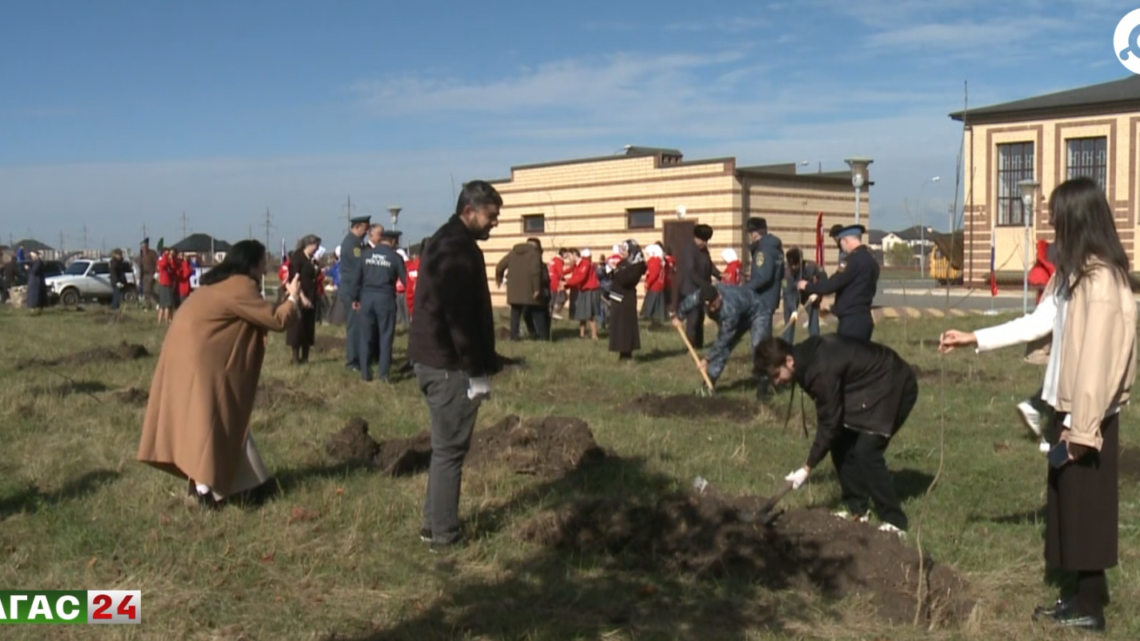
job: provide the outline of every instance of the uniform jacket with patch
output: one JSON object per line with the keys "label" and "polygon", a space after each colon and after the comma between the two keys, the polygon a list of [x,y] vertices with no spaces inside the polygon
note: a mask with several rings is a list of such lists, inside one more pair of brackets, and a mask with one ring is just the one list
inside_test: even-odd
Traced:
{"label": "uniform jacket with patch", "polygon": [[783,274],[784,254],[781,240],[776,236],[769,234],[764,234],[758,242],[752,244],[750,248],[752,256],[752,262],[749,280],[747,286],[759,296],[760,302],[770,310],[774,310],[778,307],[780,299],[780,281]]}
{"label": "uniform jacket with patch", "polygon": [[[711,362],[726,362],[731,352],[732,341],[738,334],[751,329],[753,317],[764,307],[756,293],[745,286],[721,284],[715,285],[722,298],[720,310],[710,316],[718,326],[717,338],[706,354],[706,359]],[[687,316],[699,306],[699,292],[693,292],[682,299],[677,308],[677,316],[682,318]]]}
{"label": "uniform jacket with patch", "polygon": [[835,300],[831,307],[831,313],[836,316],[870,315],[874,297],[876,293],[879,274],[879,265],[865,245],[861,245],[848,255],[845,268],[830,277],[822,276],[818,282],[808,284],[804,291],[809,295],[814,294],[822,295],[835,294]]}
{"label": "uniform jacket with patch", "polygon": [[359,272],[359,261],[366,246],[364,238],[359,238],[350,232],[342,241],[340,248],[339,275],[339,289],[351,289],[359,284],[355,282]]}
{"label": "uniform jacket with patch", "polygon": [[904,389],[908,380],[914,378],[913,368],[893,350],[881,344],[855,340],[833,334],[810,337],[793,348],[795,382],[816,402],[817,424],[816,435],[806,464],[814,469],[827,454],[840,430],[846,428],[891,437],[901,426],[896,423]]}

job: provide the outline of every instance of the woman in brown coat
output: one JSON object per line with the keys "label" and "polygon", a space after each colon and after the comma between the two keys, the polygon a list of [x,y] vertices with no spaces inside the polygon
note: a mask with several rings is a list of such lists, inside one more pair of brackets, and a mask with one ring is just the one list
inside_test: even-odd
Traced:
{"label": "woman in brown coat", "polygon": [[311,234],[300,239],[289,261],[289,280],[299,276],[300,284],[300,298],[302,305],[299,321],[291,325],[286,336],[286,342],[292,349],[291,365],[308,363],[310,346],[314,345],[316,317],[315,301],[319,299],[317,288],[317,271],[313,258],[320,245],[320,238]]}
{"label": "woman in brown coat", "polygon": [[632,352],[640,349],[640,334],[638,321],[637,288],[638,284],[646,272],[647,266],[641,248],[635,240],[629,239],[619,247],[622,259],[618,264],[613,275],[610,295],[610,322],[609,351],[619,352],[619,360],[627,360],[632,358]]}
{"label": "woman in brown coat", "polygon": [[137,460],[189,480],[191,493],[212,507],[227,497],[257,488],[269,480],[248,430],[265,351],[267,331],[283,332],[298,314],[300,283],[296,277],[284,285],[289,297],[276,308],[262,298],[258,285],[266,270],[265,246],[253,239],[233,244],[222,263],[202,276],[200,288],[189,298],[168,328],[152,381]]}
{"label": "woman in brown coat", "polygon": [[971,332],[947,331],[942,338],[942,352],[960,345],[976,344],[978,352],[1052,335],[1052,344],[1041,397],[1053,410],[1047,486],[1047,508],[1044,558],[1047,569],[1075,575],[1075,593],[1062,595],[1053,605],[1037,608],[1033,619],[1050,621],[1065,628],[1105,630],[1105,607],[1110,600],[1105,570],[1118,564],[1119,490],[1119,414],[1128,401],[1136,370],[1136,309],[1128,279],[1128,259],[1116,229],[1112,209],[1099,185],[1089,178],[1075,178],[1059,185],[1051,196],[1048,211],[1056,236],[1057,254],[1056,269],[1037,308],[1032,314],[999,326]]}

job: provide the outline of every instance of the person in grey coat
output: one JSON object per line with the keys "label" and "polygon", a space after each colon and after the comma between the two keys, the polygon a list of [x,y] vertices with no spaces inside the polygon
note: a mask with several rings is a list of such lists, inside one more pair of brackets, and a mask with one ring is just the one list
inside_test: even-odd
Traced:
{"label": "person in grey coat", "polygon": [[[370,226],[370,216],[361,216],[350,219],[350,230],[340,245],[340,260],[339,267],[341,283],[340,289],[350,288],[356,285],[353,281],[357,276],[364,247],[363,238]],[[348,296],[340,296],[345,313],[346,333],[345,347],[346,353],[346,368],[357,371],[362,370],[368,363],[368,351],[363,352],[363,359],[358,351],[359,337],[357,314]]]}
{"label": "person in grey coat", "polygon": [[27,285],[26,304],[28,308],[38,312],[48,305],[48,293],[42,257],[38,251],[33,250],[28,253],[31,260],[27,276]]}

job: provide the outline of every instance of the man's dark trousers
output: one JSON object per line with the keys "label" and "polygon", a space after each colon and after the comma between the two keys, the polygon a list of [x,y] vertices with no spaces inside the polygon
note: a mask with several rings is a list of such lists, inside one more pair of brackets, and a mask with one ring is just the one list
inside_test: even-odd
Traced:
{"label": "man's dark trousers", "polygon": [[838,321],[837,334],[844,337],[865,341],[870,341],[874,330],[874,322],[871,314],[858,314],[856,315],[847,315],[839,317]]}
{"label": "man's dark trousers", "polygon": [[[705,315],[704,307],[700,307],[690,312],[685,319],[685,333],[694,349],[700,349],[703,347]],[[680,296],[683,300],[684,295]]]}
{"label": "man's dark trousers", "polygon": [[470,400],[467,394],[470,378],[465,372],[442,370],[415,363],[414,369],[419,387],[429,406],[432,451],[424,504],[422,527],[431,532],[433,543],[445,545],[460,539],[459,503],[463,463],[469,448],[481,400]]}
{"label": "man's dark trousers", "polygon": [[[883,436],[841,427],[830,452],[842,490],[842,501],[849,513],[857,516],[865,514],[869,509],[868,499],[874,502],[877,514],[881,520],[904,530],[908,528],[908,520],[895,489],[891,474],[886,465],[884,454],[890,442],[889,438]],[[904,388],[895,424],[900,427],[906,420],[917,401],[918,393],[916,380],[911,376]]]}
{"label": "man's dark trousers", "polygon": [[[381,380],[387,380],[390,372],[397,315],[396,300],[391,292],[364,291],[361,295],[361,308],[358,313],[358,353],[370,354],[371,347],[375,345],[377,349],[378,375]],[[372,380],[371,361],[361,364],[362,381]]]}
{"label": "man's dark trousers", "polygon": [[358,324],[357,311],[353,309],[352,302],[348,296],[338,297],[342,298],[345,311],[346,337],[345,343],[346,357],[346,367],[361,369],[364,364],[360,362],[358,351],[360,339],[360,333],[358,329]]}
{"label": "man's dark trousers", "polygon": [[525,305],[511,304],[510,334],[511,340],[520,340],[520,318],[525,324],[527,330],[532,338],[543,340],[549,339],[550,324],[547,316],[548,310],[543,305]]}

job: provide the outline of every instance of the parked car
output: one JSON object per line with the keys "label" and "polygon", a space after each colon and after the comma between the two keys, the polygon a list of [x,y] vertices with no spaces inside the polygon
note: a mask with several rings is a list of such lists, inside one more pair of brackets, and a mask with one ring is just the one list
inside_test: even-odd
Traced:
{"label": "parked car", "polygon": [[[65,272],[65,266],[61,261],[44,261],[44,275],[48,278],[61,275]],[[15,286],[27,286],[27,273],[32,261],[19,261]]]}
{"label": "parked car", "polygon": [[[63,305],[72,306],[86,300],[94,300],[107,303],[112,297],[112,286],[109,276],[109,259],[78,259],[69,264],[61,275],[46,278],[50,299]],[[137,298],[137,285],[130,261],[124,261],[126,284],[123,290],[123,302],[134,302]]]}

